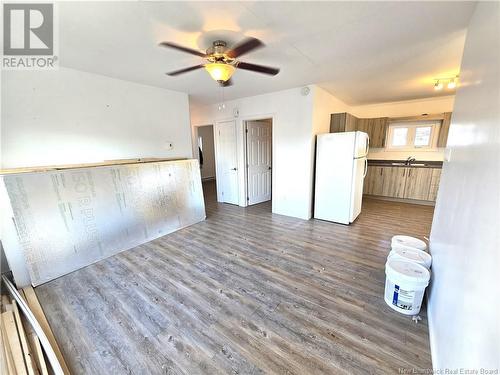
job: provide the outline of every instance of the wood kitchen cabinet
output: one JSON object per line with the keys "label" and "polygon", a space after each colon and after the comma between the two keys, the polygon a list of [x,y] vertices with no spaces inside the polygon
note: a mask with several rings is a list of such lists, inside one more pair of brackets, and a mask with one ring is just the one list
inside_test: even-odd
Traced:
{"label": "wood kitchen cabinet", "polygon": [[373,195],[382,195],[383,187],[383,181],[384,169],[389,167],[375,166],[369,166],[367,171],[367,175],[365,177],[363,189],[364,194]]}
{"label": "wood kitchen cabinet", "polygon": [[448,138],[449,130],[451,119],[451,112],[445,112],[443,115],[444,117],[441,124],[438,137],[437,147],[446,147]]}
{"label": "wood kitchen cabinet", "polygon": [[364,183],[363,193],[369,195],[405,199],[428,201],[435,201],[440,180],[441,168],[431,168],[384,166],[369,166]]}
{"label": "wood kitchen cabinet", "polygon": [[371,148],[381,148],[385,147],[385,142],[387,130],[388,121],[388,117],[382,117],[378,118],[361,118],[357,119],[356,126],[356,130],[365,132],[369,135]]}
{"label": "wood kitchen cabinet", "polygon": [[437,147],[446,147],[447,143],[452,112],[448,112],[431,115],[423,115],[394,118],[383,117],[373,118],[358,118],[348,113],[344,112],[331,114],[330,129],[331,133],[339,132],[360,131],[366,132],[370,138],[370,148],[384,148],[386,139],[389,122],[422,121],[441,121],[438,137]]}
{"label": "wood kitchen cabinet", "polygon": [[339,113],[331,114],[330,129],[330,133],[355,131],[358,119],[354,116],[348,113]]}
{"label": "wood kitchen cabinet", "polygon": [[368,134],[370,139],[370,147],[375,148],[384,148],[388,122],[388,117],[372,118],[358,118],[348,113],[335,113],[331,115],[330,128],[331,133],[339,132],[362,131]]}
{"label": "wood kitchen cabinet", "polygon": [[439,186],[441,173],[441,169],[439,168],[432,168],[432,174],[429,192],[428,199],[430,201],[435,201],[437,197],[438,188]]}
{"label": "wood kitchen cabinet", "polygon": [[405,189],[405,177],[407,172],[407,168],[399,167],[384,167],[383,176],[384,180],[383,181],[382,193],[381,195],[389,197],[402,198],[404,197]]}
{"label": "wood kitchen cabinet", "polygon": [[405,183],[404,194],[403,198],[419,200],[428,200],[431,180],[432,176],[432,168],[403,168],[406,169],[406,176]]}

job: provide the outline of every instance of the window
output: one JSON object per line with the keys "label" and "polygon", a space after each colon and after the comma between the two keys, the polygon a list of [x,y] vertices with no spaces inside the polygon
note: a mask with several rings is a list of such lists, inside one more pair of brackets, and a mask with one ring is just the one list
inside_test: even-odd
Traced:
{"label": "window", "polygon": [[439,123],[419,122],[413,123],[393,123],[389,125],[387,137],[386,148],[391,149],[403,150],[416,149],[432,149],[436,148],[437,136],[439,129]]}

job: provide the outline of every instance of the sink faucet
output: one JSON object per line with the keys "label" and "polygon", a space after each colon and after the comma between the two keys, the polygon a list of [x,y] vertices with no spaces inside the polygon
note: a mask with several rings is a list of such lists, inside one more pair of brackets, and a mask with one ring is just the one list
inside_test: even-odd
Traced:
{"label": "sink faucet", "polygon": [[405,164],[408,165],[412,165],[410,164],[416,161],[416,159],[414,157],[410,156],[406,159],[406,160]]}

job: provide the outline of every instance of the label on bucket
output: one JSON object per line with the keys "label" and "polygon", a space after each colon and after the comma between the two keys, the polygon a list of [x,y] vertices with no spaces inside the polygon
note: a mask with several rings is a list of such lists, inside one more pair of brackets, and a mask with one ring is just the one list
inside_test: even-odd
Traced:
{"label": "label on bucket", "polygon": [[412,310],[415,295],[415,291],[409,291],[401,289],[398,285],[395,285],[392,304],[402,309],[407,310]]}

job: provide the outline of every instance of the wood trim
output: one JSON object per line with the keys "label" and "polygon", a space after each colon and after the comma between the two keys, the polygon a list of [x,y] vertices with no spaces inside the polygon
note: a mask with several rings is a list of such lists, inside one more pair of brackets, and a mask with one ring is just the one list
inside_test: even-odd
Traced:
{"label": "wood trim", "polygon": [[129,159],[107,160],[102,162],[60,165],[45,166],[23,167],[16,168],[0,169],[0,175],[14,174],[19,173],[31,173],[53,171],[72,169],[95,167],[111,166],[115,165],[132,164],[137,164],[157,162],[187,160],[187,158],[138,158],[136,159]]}
{"label": "wood trim", "polygon": [[10,345],[8,339],[6,328],[4,324],[2,315],[0,315],[0,327],[1,333],[0,335],[2,347],[4,352],[3,355],[2,365],[7,368],[6,374],[16,374],[16,372],[13,355],[10,349]]}
{"label": "wood trim", "polygon": [[51,328],[48,322],[34,290],[31,286],[23,288],[24,295],[26,299],[28,305],[39,324],[43,330],[49,341],[52,348],[56,355],[65,375],[69,375],[70,372],[59,347],[56,340]]}
{"label": "wood trim", "polygon": [[364,194],[363,197],[364,198],[380,200],[395,202],[413,204],[429,206],[435,206],[435,202],[433,201],[419,200],[403,198],[397,198],[384,196],[374,195]]}
{"label": "wood trim", "polygon": [[25,331],[23,327],[21,318],[17,304],[15,300],[12,300],[13,311],[19,338],[21,345],[25,363],[28,375],[34,375],[36,371],[32,359],[30,349],[28,343],[27,337]]}
{"label": "wood trim", "polygon": [[418,121],[426,121],[443,120],[447,117],[446,116],[447,113],[443,113],[424,115],[411,116],[390,118],[388,119],[389,123],[393,122]]}
{"label": "wood trim", "polygon": [[2,313],[3,324],[5,331],[6,335],[5,340],[7,341],[14,363],[15,373],[19,375],[27,374],[27,372],[24,361],[24,356],[22,350],[21,343],[18,334],[15,321],[14,312],[12,311],[6,311]]}

